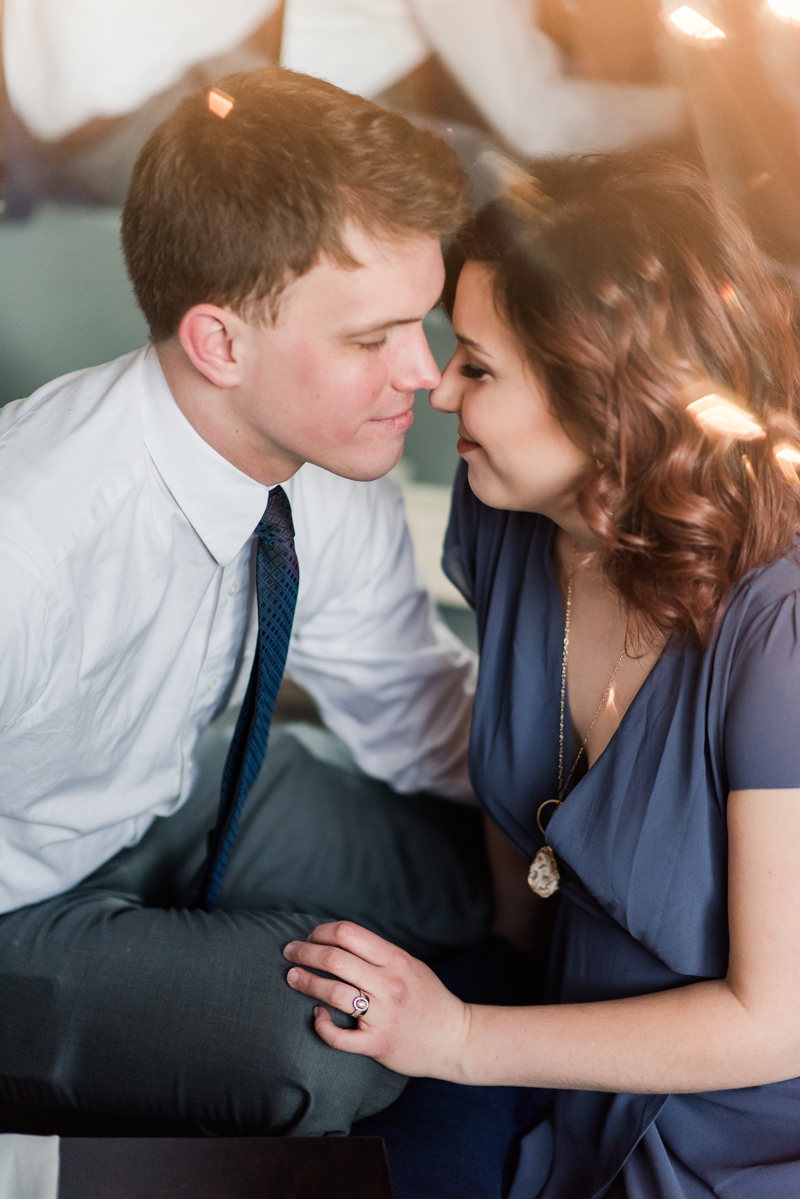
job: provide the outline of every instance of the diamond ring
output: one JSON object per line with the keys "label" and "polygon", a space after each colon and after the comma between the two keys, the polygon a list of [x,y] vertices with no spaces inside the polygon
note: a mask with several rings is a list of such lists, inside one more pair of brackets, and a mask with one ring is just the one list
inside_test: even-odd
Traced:
{"label": "diamond ring", "polygon": [[359,993],[353,1000],[353,1013],[356,1019],[364,1015],[368,1012],[370,1004],[370,1000],[363,990],[359,989]]}

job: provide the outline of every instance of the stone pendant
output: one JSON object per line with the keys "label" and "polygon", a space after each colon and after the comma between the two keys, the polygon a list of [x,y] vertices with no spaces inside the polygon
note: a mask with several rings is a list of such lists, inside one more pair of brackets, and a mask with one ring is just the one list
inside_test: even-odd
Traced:
{"label": "stone pendant", "polygon": [[531,864],[528,875],[528,884],[533,892],[541,898],[548,898],[558,890],[560,885],[560,876],[555,855],[550,846],[546,845],[538,851]]}

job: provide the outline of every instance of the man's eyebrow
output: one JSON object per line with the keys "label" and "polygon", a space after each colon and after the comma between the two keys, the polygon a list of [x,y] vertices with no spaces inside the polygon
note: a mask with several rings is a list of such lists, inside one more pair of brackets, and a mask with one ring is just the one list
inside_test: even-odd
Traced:
{"label": "man's eyebrow", "polygon": [[455,334],[459,343],[466,346],[487,358],[491,358],[493,356],[480,345],[480,344],[469,338],[456,332]]}
{"label": "man's eyebrow", "polygon": [[342,334],[342,337],[346,339],[355,339],[387,330],[394,327],[422,322],[423,318],[422,316],[399,319],[394,319],[380,323],[376,325],[349,331]]}

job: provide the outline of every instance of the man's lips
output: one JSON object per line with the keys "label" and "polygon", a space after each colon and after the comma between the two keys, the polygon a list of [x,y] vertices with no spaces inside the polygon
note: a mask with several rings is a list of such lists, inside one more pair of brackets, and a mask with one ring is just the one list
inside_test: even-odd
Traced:
{"label": "man's lips", "polygon": [[377,418],[373,418],[372,423],[378,424],[385,428],[401,431],[407,430],[413,422],[414,418],[413,408],[411,407],[398,413],[389,416]]}

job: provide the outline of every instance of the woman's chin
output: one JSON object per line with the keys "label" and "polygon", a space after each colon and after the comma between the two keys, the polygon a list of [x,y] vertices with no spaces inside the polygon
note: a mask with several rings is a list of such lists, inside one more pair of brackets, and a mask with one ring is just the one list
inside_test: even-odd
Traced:
{"label": "woman's chin", "polygon": [[483,503],[489,507],[510,510],[515,507],[512,498],[500,480],[496,479],[491,471],[486,469],[485,464],[481,464],[470,457],[466,459],[468,468],[468,481],[473,494]]}

